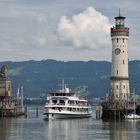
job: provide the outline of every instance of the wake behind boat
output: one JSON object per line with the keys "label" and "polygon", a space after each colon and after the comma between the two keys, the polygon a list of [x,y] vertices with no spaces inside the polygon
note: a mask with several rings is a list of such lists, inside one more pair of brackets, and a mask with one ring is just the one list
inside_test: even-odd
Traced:
{"label": "wake behind boat", "polygon": [[63,81],[62,88],[62,89],[57,92],[52,92],[48,95],[44,110],[44,115],[45,115],[47,119],[62,118],[78,118],[91,117],[92,113],[92,110],[90,105],[86,99],[82,97],[80,97],[79,93],[73,92],[68,88],[66,86]]}

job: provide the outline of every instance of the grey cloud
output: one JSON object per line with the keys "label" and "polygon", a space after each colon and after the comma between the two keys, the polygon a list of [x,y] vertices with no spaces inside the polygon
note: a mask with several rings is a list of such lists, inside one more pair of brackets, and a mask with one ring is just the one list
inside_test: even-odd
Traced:
{"label": "grey cloud", "polygon": [[[82,34],[78,37],[74,35],[77,39],[72,38],[66,39],[65,34],[59,33],[59,37],[63,38],[66,41],[59,40],[57,32],[57,27],[61,16],[65,16],[68,21],[70,20],[73,25],[72,16],[74,15],[78,15],[78,13],[81,13],[87,9],[87,7],[91,6],[104,15],[109,18],[109,24],[114,22],[114,16],[117,16],[118,12],[118,8],[122,8],[122,14],[127,17],[126,20],[126,25],[131,27],[130,32],[129,46],[130,50],[129,54],[131,59],[139,58],[138,53],[140,54],[139,50],[139,38],[140,34],[139,29],[140,17],[139,19],[140,6],[139,1],[135,0],[119,0],[116,2],[113,0],[107,2],[103,0],[93,0],[95,1],[87,0],[0,0],[0,60],[16,60],[16,61],[32,59],[47,59],[47,58],[63,60],[87,60],[91,59],[102,60],[111,60],[111,41],[109,35],[110,31],[108,28],[108,39],[103,39],[104,36],[97,35],[97,41],[92,42],[93,33],[85,30],[84,32],[89,34],[87,36]],[[96,46],[100,46],[99,49],[94,49],[94,51],[84,49],[88,47],[90,49],[91,46],[95,46],[94,44],[89,46],[87,42],[96,43]],[[78,45],[81,41],[82,39],[82,50],[78,49],[75,49],[74,45]],[[103,41],[103,46],[99,41],[101,37]],[[109,47],[104,48],[104,44]],[[135,50],[132,50],[134,45]]]}

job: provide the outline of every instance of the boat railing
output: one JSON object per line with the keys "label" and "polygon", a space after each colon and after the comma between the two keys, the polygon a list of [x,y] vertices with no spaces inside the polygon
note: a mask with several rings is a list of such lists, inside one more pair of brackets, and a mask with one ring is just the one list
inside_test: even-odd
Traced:
{"label": "boat railing", "polygon": [[90,105],[78,104],[67,104],[70,106],[76,106],[85,107],[89,107]]}
{"label": "boat railing", "polygon": [[54,103],[50,104],[46,103],[46,106],[73,106],[77,107],[75,106],[80,107],[90,107],[90,105],[78,104],[70,104],[58,103]]}
{"label": "boat railing", "polygon": [[62,112],[66,111],[67,113],[67,111],[72,112],[81,112],[86,113],[84,112],[89,113],[90,111],[91,110],[81,109],[78,110],[78,108],[63,108],[56,107],[52,108],[45,108],[45,112],[49,112],[49,111],[57,113],[55,112],[59,112],[64,111]]}

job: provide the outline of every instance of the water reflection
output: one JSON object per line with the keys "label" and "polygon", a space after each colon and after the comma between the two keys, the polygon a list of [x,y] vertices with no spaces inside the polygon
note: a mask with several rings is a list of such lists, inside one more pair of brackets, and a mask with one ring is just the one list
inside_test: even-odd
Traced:
{"label": "water reflection", "polygon": [[19,123],[19,119],[13,118],[3,118],[5,119],[0,119],[0,140],[12,140],[10,139],[18,140],[22,140],[23,134],[23,123]]}
{"label": "water reflection", "polygon": [[74,140],[87,139],[87,135],[86,137],[85,132],[89,132],[87,131],[90,130],[90,127],[92,123],[92,119],[90,118],[85,118],[83,119],[70,119],[58,120],[50,121],[46,122],[46,139],[49,140]]}
{"label": "water reflection", "polygon": [[126,122],[122,122],[118,121],[116,122],[110,123],[110,139],[117,140],[128,140],[128,123]]}
{"label": "water reflection", "polygon": [[0,118],[0,140],[9,140],[9,136],[11,128],[11,120],[9,119],[4,119]]}
{"label": "water reflection", "polygon": [[[36,118],[35,113],[35,108],[30,107],[32,108],[28,108],[29,112],[30,112],[27,118],[22,117],[20,118],[10,118],[0,119],[0,140],[27,140],[31,139],[32,140],[140,140],[140,133],[139,135],[140,127],[140,120],[136,120],[118,121],[117,122],[113,121],[108,121],[96,120],[95,117],[95,112],[92,118],[74,119],[61,119],[50,121],[45,121],[43,120],[43,116],[40,115],[39,118]],[[43,113],[42,108],[42,106],[39,110],[39,114]]]}
{"label": "water reflection", "polygon": [[140,120],[127,120],[123,121],[113,121],[103,122],[102,127],[103,130],[109,130],[109,132],[110,140],[131,140],[131,139],[135,140],[139,140],[140,138],[139,132],[140,128]]}

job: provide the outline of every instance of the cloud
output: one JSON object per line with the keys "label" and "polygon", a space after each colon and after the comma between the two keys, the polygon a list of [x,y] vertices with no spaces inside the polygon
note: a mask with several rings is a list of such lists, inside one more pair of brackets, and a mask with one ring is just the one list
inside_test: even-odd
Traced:
{"label": "cloud", "polygon": [[[110,23],[108,17],[113,25],[114,23],[114,17],[118,15],[118,9],[121,8],[121,14],[126,17],[126,27],[130,27],[129,47],[129,51],[130,59],[140,59],[139,38],[140,34],[139,29],[140,18],[139,17],[140,7],[140,3],[136,0],[134,2],[130,0],[120,1],[114,2],[114,0],[110,0],[109,2],[103,2],[103,0],[93,0],[95,1],[87,0],[70,0],[72,1],[64,0],[25,0],[0,0],[0,32],[1,30],[0,39],[0,61],[7,60],[19,61],[33,59],[37,60],[46,59],[68,60],[111,60],[111,48],[110,27]],[[91,7],[90,6],[94,5],[95,9]],[[67,46],[73,46],[71,47],[65,47]],[[92,52],[91,49],[95,49]],[[78,48],[80,49],[73,49]]]}
{"label": "cloud", "polygon": [[103,47],[107,47],[110,46],[110,29],[111,25],[109,22],[108,18],[102,14],[91,7],[88,7],[86,10],[81,13],[72,16],[72,19],[68,19],[67,17],[63,16],[60,19],[58,26],[58,33],[60,40],[64,42],[68,45],[71,45],[76,48],[83,49],[95,49]]}

